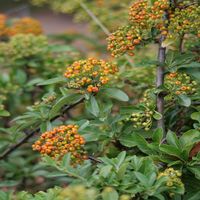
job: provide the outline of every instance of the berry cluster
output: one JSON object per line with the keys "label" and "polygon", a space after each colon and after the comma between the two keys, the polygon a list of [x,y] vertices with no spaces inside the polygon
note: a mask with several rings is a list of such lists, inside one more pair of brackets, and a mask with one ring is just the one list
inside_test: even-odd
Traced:
{"label": "berry cluster", "polygon": [[200,36],[200,30],[199,32],[200,22],[200,6],[198,6],[194,4],[190,5],[184,4],[175,9],[175,11],[170,13],[169,18],[169,20],[170,22],[168,27],[169,31],[168,37],[171,38],[178,35],[182,35],[192,33],[197,35]]}
{"label": "berry cluster", "polygon": [[146,28],[147,24],[148,26],[149,16],[149,8],[147,0],[141,0],[134,2],[130,8],[129,13],[129,19],[131,23],[137,26],[140,26]]}
{"label": "berry cluster", "polygon": [[90,59],[76,61],[70,66],[66,69],[64,76],[66,77],[68,81],[67,85],[70,89],[71,88],[86,90],[90,93],[97,93],[102,85],[104,85],[108,83],[110,79],[110,75],[111,75],[115,74],[118,70],[117,66],[114,64],[103,61],[105,60],[100,60],[92,58],[88,58]]}
{"label": "berry cluster", "polygon": [[178,95],[183,94],[192,94],[196,92],[196,88],[197,82],[191,80],[190,76],[185,73],[173,72],[174,73],[170,73],[166,76],[166,80],[165,83],[166,87],[170,93]]}
{"label": "berry cluster", "polygon": [[137,112],[132,113],[131,117],[127,120],[133,122],[133,126],[134,128],[143,129],[146,131],[150,130],[150,129],[152,125],[152,120],[154,112],[154,105],[155,103],[153,99],[150,95],[150,90],[147,90],[144,94],[144,98],[141,100],[141,104],[144,109]]}
{"label": "berry cluster", "polygon": [[152,111],[148,109],[149,110],[141,111],[143,112],[134,113],[131,115],[130,122],[131,120],[134,124],[133,127],[136,128],[144,129],[146,131],[150,130],[150,128],[152,124],[152,119],[153,111]]}
{"label": "berry cluster", "polygon": [[33,149],[38,151],[43,155],[47,155],[55,159],[61,159],[65,154],[70,153],[71,153],[71,164],[74,165],[79,164],[85,160],[87,159],[87,155],[82,146],[86,143],[85,142],[84,138],[78,133],[78,126],[76,125],[65,125],[54,128],[53,130],[49,131],[46,132],[41,135],[39,140],[37,141],[32,145]]}
{"label": "berry cluster", "polygon": [[108,50],[112,52],[111,55],[114,57],[118,57],[126,53],[127,53],[131,56],[133,56],[134,55],[133,50],[134,50],[136,45],[140,44],[142,39],[140,33],[141,32],[137,29],[135,29],[131,26],[129,25],[120,28],[115,32],[110,35],[107,40],[108,40]]}
{"label": "berry cluster", "polygon": [[157,178],[159,179],[160,177],[164,177],[163,176],[168,178],[166,185],[169,187],[178,186],[183,186],[183,184],[180,178],[182,174],[181,173],[180,171],[176,170],[175,170],[172,168],[168,168],[163,172],[161,172],[159,173]]}
{"label": "berry cluster", "polygon": [[[184,36],[184,34],[195,34],[200,38],[200,29],[199,31],[200,23],[200,6],[193,4],[188,4],[188,2],[184,2],[176,7],[170,7],[168,0],[156,0],[151,4],[146,0],[139,0],[134,2],[129,11],[129,25],[121,27],[115,32],[110,35],[108,39],[108,49],[113,57],[117,57],[127,53],[130,55],[134,55],[133,51],[136,45],[141,44],[141,40],[148,38],[151,34],[152,28],[156,29],[158,33],[165,36],[165,38],[173,38],[179,36]],[[164,16],[166,12],[166,18]]]}
{"label": "berry cluster", "polygon": [[6,21],[7,17],[5,15],[1,14],[0,15],[0,37],[5,35],[6,33]]}
{"label": "berry cluster", "polygon": [[129,15],[129,25],[120,28],[115,32],[110,35],[108,39],[108,51],[109,49],[112,53],[110,54],[114,57],[117,57],[127,52],[130,55],[134,55],[132,51],[135,49],[135,46],[140,44],[143,37],[146,37],[146,33],[150,31],[152,27],[154,27],[161,31],[161,34],[166,34],[165,21],[164,19],[163,21],[163,16],[164,12],[169,6],[168,0],[158,0],[153,3],[151,6],[147,0],[140,0],[135,2],[134,2],[130,8]]}
{"label": "berry cluster", "polygon": [[151,26],[157,23],[161,20],[162,22],[163,15],[165,10],[169,8],[169,1],[167,0],[159,0],[155,1],[151,6],[147,0],[140,0],[133,3],[134,4],[130,7],[129,14],[129,19],[132,25],[137,26],[141,28],[145,28],[145,29],[149,28],[149,25],[152,25]]}
{"label": "berry cluster", "polygon": [[50,104],[55,101],[56,97],[56,94],[51,94],[49,95],[42,98],[42,99],[45,105],[46,104]]}
{"label": "berry cluster", "polygon": [[30,33],[34,35],[39,35],[43,32],[42,29],[41,25],[39,21],[32,18],[26,17],[19,19],[15,21],[14,22],[11,27],[8,28],[7,32],[8,36],[12,36],[18,34],[28,34]]}

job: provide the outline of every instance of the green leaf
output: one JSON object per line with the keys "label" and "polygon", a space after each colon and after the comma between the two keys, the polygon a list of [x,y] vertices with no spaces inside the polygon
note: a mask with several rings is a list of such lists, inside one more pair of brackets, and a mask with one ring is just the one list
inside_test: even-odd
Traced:
{"label": "green leaf", "polygon": [[[56,178],[61,177],[65,177],[68,175],[66,173],[56,172],[52,172],[46,175],[45,176],[45,177],[50,178]],[[44,176],[44,175],[43,174],[43,176]]]}
{"label": "green leaf", "polygon": [[13,187],[19,184],[19,182],[18,181],[14,181],[10,180],[11,181],[8,180],[6,181],[1,181],[0,183],[0,187]]}
{"label": "green leaf", "polygon": [[102,89],[102,93],[111,98],[113,98],[120,101],[124,101],[125,102],[129,100],[129,99],[128,95],[121,90],[120,89],[112,88],[105,88],[107,89]]}
{"label": "green leaf", "polygon": [[130,115],[134,112],[138,112],[141,110],[134,105],[130,105],[132,106],[124,106],[120,108],[120,114],[123,115]]}
{"label": "green leaf", "polygon": [[69,153],[65,155],[62,159],[61,166],[65,168],[68,168],[70,165],[70,158],[71,160],[70,155]]}
{"label": "green leaf", "polygon": [[199,131],[195,129],[192,129],[184,133],[183,134],[180,138],[180,142],[182,143],[182,146],[188,146],[192,145],[198,141],[200,140],[200,131]]}
{"label": "green leaf", "polygon": [[191,118],[194,120],[198,121],[200,124],[200,112],[195,112],[191,114]]}
{"label": "green leaf", "polygon": [[153,134],[152,138],[154,142],[160,143],[163,137],[163,129],[161,128],[159,128],[155,130]]}
{"label": "green leaf", "polygon": [[47,81],[43,81],[37,84],[39,86],[47,85],[61,83],[66,82],[66,78],[65,78],[61,76],[62,77],[58,77],[46,80]]}
{"label": "green leaf", "polygon": [[200,191],[198,191],[198,192],[194,194],[190,197],[186,200],[199,200],[200,195]]}
{"label": "green leaf", "polygon": [[12,193],[14,192],[10,191],[8,192],[0,191],[0,200],[9,200],[13,199],[12,196],[13,196]]}
{"label": "green leaf", "polygon": [[178,96],[178,100],[179,104],[183,106],[188,107],[191,105],[191,99],[187,96],[183,94],[179,95]]}
{"label": "green leaf", "polygon": [[117,166],[118,169],[123,162],[124,162],[126,155],[126,151],[124,151],[120,153],[117,157],[117,161],[118,160],[116,167]]}
{"label": "green leaf", "polygon": [[100,111],[99,106],[94,96],[91,96],[89,100],[90,101],[86,101],[86,109],[92,114],[96,117],[98,117]]}
{"label": "green leaf", "polygon": [[165,197],[164,196],[160,194],[155,194],[157,195],[152,195],[155,197],[160,200],[165,200]]}
{"label": "green leaf", "polygon": [[8,111],[4,110],[0,110],[0,116],[2,117],[6,117],[10,116],[10,113]]}
{"label": "green leaf", "polygon": [[134,140],[134,135],[132,134],[122,134],[122,135],[119,139],[120,143],[125,146],[128,147],[133,147],[137,145],[135,141]]}
{"label": "green leaf", "polygon": [[200,171],[199,166],[195,167],[188,167],[188,168],[195,176],[199,181],[200,179]]}
{"label": "green leaf", "polygon": [[122,180],[123,179],[127,169],[129,165],[129,163],[123,163],[120,167],[117,173],[117,177]]}
{"label": "green leaf", "polygon": [[66,105],[70,105],[75,103],[81,100],[84,97],[80,94],[69,94],[65,96],[64,96],[58,100],[52,108],[49,113],[49,118],[52,118],[58,114],[62,107]]}
{"label": "green leaf", "polygon": [[23,83],[24,85],[27,79],[27,76],[25,72],[22,70],[20,70],[18,69],[15,74],[15,77],[18,83],[22,85]]}
{"label": "green leaf", "polygon": [[147,186],[148,185],[148,181],[149,181],[147,177],[143,174],[139,172],[134,172],[135,175],[137,179],[141,182],[143,186]]}
{"label": "green leaf", "polygon": [[166,137],[166,139],[168,143],[169,144],[174,146],[181,150],[181,145],[175,133],[171,131],[168,131]]}
{"label": "green leaf", "polygon": [[99,174],[101,174],[99,175],[105,178],[108,177],[109,173],[110,173],[113,167],[111,165],[107,165],[103,167],[102,167]]}
{"label": "green leaf", "polygon": [[162,114],[158,113],[160,112],[154,111],[153,118],[157,120],[163,119],[162,118]]}
{"label": "green leaf", "polygon": [[137,133],[133,133],[131,134],[125,134],[120,137],[119,140],[121,144],[128,147],[132,147],[137,146],[143,153],[150,154],[152,153],[152,150],[147,142],[142,136]]}
{"label": "green leaf", "polygon": [[160,150],[168,155],[174,156],[182,160],[184,159],[181,157],[181,151],[175,147],[170,145],[162,144],[159,148]]}
{"label": "green leaf", "polygon": [[77,122],[77,125],[79,125],[79,131],[81,131],[85,129],[89,124],[90,123],[89,120],[81,120],[81,124]]}

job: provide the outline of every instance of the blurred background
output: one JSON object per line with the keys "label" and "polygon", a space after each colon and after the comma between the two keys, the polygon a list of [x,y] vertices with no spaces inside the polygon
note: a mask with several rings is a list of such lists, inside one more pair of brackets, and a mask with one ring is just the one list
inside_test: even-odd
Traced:
{"label": "blurred background", "polygon": [[34,6],[27,0],[21,0],[17,1],[13,0],[0,0],[0,13],[6,14],[8,17],[12,18],[16,18],[28,16],[36,19],[39,20],[42,25],[45,34],[51,34],[67,32],[71,32],[71,31],[75,32],[79,32],[87,34],[90,32],[86,23],[82,23],[84,22],[78,24],[73,22],[73,16],[70,14],[62,14],[53,11],[46,6],[42,7],[38,7]]}

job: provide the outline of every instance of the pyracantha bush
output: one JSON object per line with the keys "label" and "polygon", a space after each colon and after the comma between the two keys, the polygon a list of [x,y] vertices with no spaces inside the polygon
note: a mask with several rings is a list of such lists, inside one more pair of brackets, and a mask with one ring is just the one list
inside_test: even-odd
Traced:
{"label": "pyracantha bush", "polygon": [[[12,128],[1,128],[3,137],[1,159],[11,156],[7,161],[3,160],[0,164],[5,167],[0,172],[1,179],[18,180],[16,190],[20,190],[25,187],[34,191],[29,184],[31,177],[43,178],[40,187],[45,190],[53,185],[70,185],[68,189],[48,190],[34,195],[24,193],[24,199],[31,198],[65,199],[76,198],[84,198],[100,200],[143,200],[170,199],[175,200],[179,199],[190,200],[199,198],[200,178],[200,111],[199,105],[200,93],[198,86],[200,79],[199,60],[198,23],[199,1],[138,0],[134,2],[126,12],[129,16],[128,23],[119,29],[108,38],[108,47],[114,57],[128,53],[132,55],[134,49],[148,45],[151,57],[147,57],[145,50],[140,53],[134,51],[138,59],[132,60],[128,55],[116,60],[117,65],[99,59],[93,58],[63,63],[63,74],[55,75],[51,74],[50,79],[39,81],[37,87],[45,88],[48,92],[42,98],[38,97],[33,106],[29,106],[24,114],[16,118],[11,122]],[[40,52],[29,46],[37,53],[27,55],[23,52],[23,57],[12,62],[29,69],[34,66],[38,59],[50,53],[37,43]],[[33,149],[41,153],[43,165],[38,165],[38,154],[33,154],[33,158],[29,155],[30,145],[24,145],[21,150],[17,149],[40,131],[42,133],[33,145]],[[74,1],[73,5],[81,5],[89,15],[107,33],[109,32],[90,9],[91,1]],[[44,0],[44,3],[60,7],[62,5],[71,1],[55,1],[51,4]],[[197,41],[193,47],[184,46],[190,37]],[[91,188],[95,188],[95,192],[93,197],[87,195]],[[84,186],[78,191],[71,187],[80,184]],[[106,2],[95,1],[99,6]],[[35,91],[30,95],[34,96],[40,92]],[[134,75],[134,71],[137,66],[144,66],[144,68],[138,67]],[[129,95],[125,93],[120,89],[125,89]],[[119,76],[114,81],[117,71]],[[21,167],[25,162],[28,167]],[[30,83],[32,77],[28,72]],[[54,177],[53,183],[48,179]],[[7,44],[11,44],[13,36]],[[21,34],[19,41],[23,42]],[[9,127],[11,123],[4,123]],[[74,193],[69,195],[69,190]],[[21,43],[19,47],[25,47]],[[9,193],[1,193],[5,196]],[[181,26],[184,30],[179,30]],[[4,182],[0,185],[9,183]]]}

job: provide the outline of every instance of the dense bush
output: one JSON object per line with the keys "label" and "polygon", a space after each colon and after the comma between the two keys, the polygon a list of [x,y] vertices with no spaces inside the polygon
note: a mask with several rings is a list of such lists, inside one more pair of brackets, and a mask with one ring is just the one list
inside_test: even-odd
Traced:
{"label": "dense bush", "polygon": [[[51,37],[50,41],[45,35],[24,32],[14,35],[2,35],[6,17],[0,17],[0,35],[3,39],[0,43],[0,60],[2,69],[0,110],[1,122],[0,165],[1,187],[0,198],[22,200],[27,199],[84,200],[88,199],[105,200],[157,199],[192,200],[199,200],[200,188],[200,87],[199,38],[200,6],[198,1],[139,0],[133,2],[128,11],[128,5],[124,6],[118,5],[118,1],[109,4],[104,1],[75,1],[70,7],[77,16],[81,6],[103,31],[108,33],[101,20],[103,16],[101,10],[93,7],[97,3],[112,15],[115,23],[115,16],[123,19],[119,28],[108,36],[108,49],[114,59],[107,55],[107,60],[96,58],[82,58],[81,54],[69,44],[60,45],[52,43],[51,39],[69,41],[66,35]],[[56,11],[67,12],[71,11],[63,9],[72,1],[57,1],[53,3],[46,1],[34,0],[34,4],[47,3]],[[120,11],[127,13],[127,17],[122,15]],[[106,54],[104,46],[101,53]],[[15,117],[11,122],[11,117]]]}

